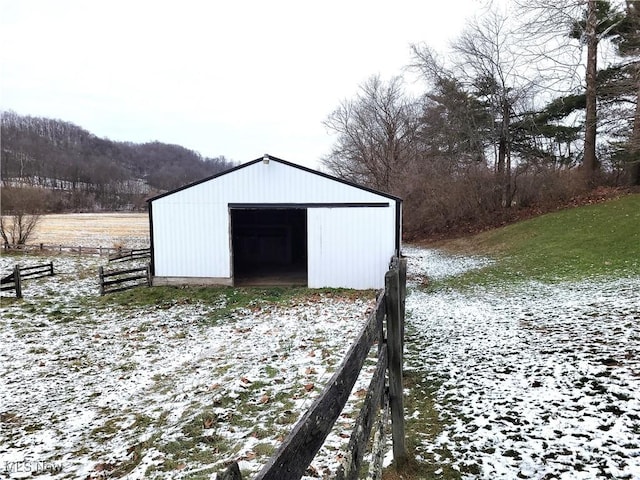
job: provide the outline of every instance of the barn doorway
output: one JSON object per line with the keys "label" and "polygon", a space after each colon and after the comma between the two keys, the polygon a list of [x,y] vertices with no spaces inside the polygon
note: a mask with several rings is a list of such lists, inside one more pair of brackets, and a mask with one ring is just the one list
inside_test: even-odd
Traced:
{"label": "barn doorway", "polygon": [[303,208],[279,208],[235,207],[230,209],[232,236],[232,253],[234,285],[295,285],[306,286],[308,281],[307,262],[307,210]]}

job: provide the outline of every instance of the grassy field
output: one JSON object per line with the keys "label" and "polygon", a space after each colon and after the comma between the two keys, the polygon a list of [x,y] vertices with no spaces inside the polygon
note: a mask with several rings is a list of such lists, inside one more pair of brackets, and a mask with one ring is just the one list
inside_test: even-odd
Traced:
{"label": "grassy field", "polygon": [[[360,328],[375,292],[299,288],[161,287],[136,289],[101,297],[98,286],[98,266],[106,266],[106,257],[59,254],[47,250],[38,254],[11,253],[0,256],[0,272],[8,274],[15,263],[25,266],[53,261],[56,276],[23,282],[23,300],[4,293],[0,299],[0,378],[0,472],[12,475],[14,468],[32,467],[36,462],[55,478],[209,478],[232,460],[238,460],[246,478],[255,474],[324,386]],[[45,215],[29,243],[66,246],[141,247],[149,244],[149,227],[147,214],[92,214]],[[333,471],[338,466],[335,458],[346,445],[360,397],[355,395],[313,465],[319,473]],[[368,366],[354,393],[365,386],[372,366]]]}
{"label": "grassy field", "polygon": [[[279,289],[142,289],[102,298],[98,296],[96,274],[101,258],[53,257],[59,275],[27,284],[23,301],[3,297],[0,332],[7,340],[0,349],[0,399],[0,461],[19,461],[27,456],[59,463],[65,470],[52,478],[100,478],[127,475],[131,478],[207,478],[231,459],[239,459],[246,475],[255,474],[320,389],[352,340],[372,299],[371,291],[358,298],[344,292],[308,292]],[[412,280],[407,305],[406,398],[408,443],[416,460],[399,476],[390,468],[386,478],[576,478],[562,469],[582,468],[586,476],[594,464],[612,478],[626,478],[639,472],[637,434],[640,430],[640,376],[637,287],[640,276],[640,195],[631,195],[611,202],[554,213],[471,238],[448,242],[439,246],[452,256],[408,247]],[[139,233],[136,242],[148,241],[147,215],[80,215],[75,218],[47,216],[35,241],[76,244],[91,246],[133,246],[131,228]],[[314,464],[324,474],[332,473],[354,416],[351,410]],[[15,262],[5,255],[0,260],[4,272]],[[584,446],[600,440],[602,447],[591,451]],[[432,274],[438,263],[445,275]],[[319,386],[308,393],[304,387],[310,383]],[[545,444],[543,460],[536,456]],[[255,304],[253,293],[264,300]]]}
{"label": "grassy field", "polygon": [[496,261],[482,269],[473,271],[444,283],[466,285],[537,280],[545,282],[567,281],[598,277],[608,277],[615,278],[640,275],[640,194],[634,194],[600,204],[569,209],[545,215],[472,237],[446,242],[440,245],[445,250],[456,254],[489,256]]}
{"label": "grassy field", "polygon": [[[588,466],[598,463],[607,478],[638,478],[638,462],[630,460],[639,446],[632,439],[640,429],[636,387],[640,367],[634,351],[640,341],[638,326],[640,308],[635,293],[640,275],[640,195],[630,195],[610,202],[560,211],[471,237],[439,243],[438,252],[422,257],[423,253],[409,251],[409,261],[431,268],[445,258],[444,251],[463,262],[459,272],[449,264],[449,275],[422,271],[413,280],[408,297],[406,387],[407,430],[408,442],[414,459],[401,477],[389,470],[387,479],[540,478],[591,478]],[[582,447],[596,441],[607,445],[608,451],[595,452]],[[595,420],[592,427],[582,424],[587,417]],[[536,456],[542,450],[545,458]]]}
{"label": "grassy field", "polygon": [[[0,256],[0,271],[8,271],[15,262],[25,266],[53,261],[56,275],[23,282],[23,300],[3,294],[0,301],[0,420],[0,478],[39,464],[52,479],[85,478],[209,478],[232,460],[238,461],[246,479],[256,474],[325,385],[358,332],[375,297],[371,291],[310,290],[299,288],[163,287],[141,288],[102,297],[98,294],[97,270],[107,260],[98,256],[11,254]],[[314,463],[314,469],[327,475],[337,467],[336,455],[345,447],[357,413],[358,391],[366,387],[372,366],[367,365],[350,402]]]}
{"label": "grassy field", "polygon": [[55,214],[43,215],[32,237],[28,240],[27,244],[36,244],[91,247],[126,248],[143,248],[149,246],[149,219],[147,213],[79,213],[77,214]]}

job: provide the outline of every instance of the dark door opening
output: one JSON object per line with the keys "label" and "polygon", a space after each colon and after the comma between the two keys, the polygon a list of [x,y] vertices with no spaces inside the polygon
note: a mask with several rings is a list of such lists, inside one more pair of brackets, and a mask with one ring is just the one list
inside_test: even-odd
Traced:
{"label": "dark door opening", "polygon": [[231,208],[232,252],[234,279],[234,285],[307,285],[307,210],[303,208],[286,208],[280,209],[258,208]]}

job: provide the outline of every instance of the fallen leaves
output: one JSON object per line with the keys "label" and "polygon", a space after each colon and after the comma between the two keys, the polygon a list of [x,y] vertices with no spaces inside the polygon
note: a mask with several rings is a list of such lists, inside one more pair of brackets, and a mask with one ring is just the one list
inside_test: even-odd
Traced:
{"label": "fallen leaves", "polygon": [[109,463],[106,462],[102,463],[98,463],[95,465],[93,470],[97,472],[109,471],[113,470],[118,466],[114,463]]}
{"label": "fallen leaves", "polygon": [[[75,456],[78,461],[69,467],[68,476],[101,478],[114,476],[137,465],[154,465],[161,469],[163,478],[177,477],[202,466],[202,450],[206,448],[207,462],[219,464],[225,457],[245,455],[248,472],[265,462],[270,448],[254,448],[256,444],[281,442],[329,379],[327,368],[338,362],[352,341],[344,331],[346,323],[352,323],[350,330],[361,324],[365,301],[353,302],[336,295],[330,302],[319,296],[313,306],[305,298],[294,308],[275,306],[258,318],[247,311],[239,312],[232,322],[207,323],[212,307],[198,303],[184,304],[170,303],[166,309],[112,308],[77,315],[76,321],[55,323],[51,329],[37,329],[33,343],[47,345],[47,351],[36,357],[27,354],[31,341],[18,356],[12,349],[9,393],[20,411],[54,418],[55,441],[62,445],[61,456],[70,456],[73,444],[86,446],[86,452]],[[72,275],[83,303],[95,293],[95,265],[91,264],[90,272],[85,276]],[[70,318],[76,295],[64,286],[60,287],[60,300],[46,292],[47,299]],[[34,394],[33,389],[19,388],[24,379],[55,385],[47,396]],[[34,313],[34,321],[50,325],[47,309]],[[10,413],[0,413],[0,422],[31,422],[32,418],[8,420]],[[24,435],[25,449],[40,451],[29,436]],[[119,425],[129,424],[129,418],[145,418],[125,431]],[[63,421],[68,418],[81,418],[72,429]],[[0,429],[0,445],[7,442],[6,429]],[[75,256],[65,270],[76,272]],[[23,306],[13,305],[14,315],[22,315]],[[9,350],[7,345],[0,349],[0,357]],[[170,453],[167,448],[176,448],[180,453]],[[22,364],[36,367],[22,370]],[[8,324],[0,327],[3,335]],[[330,361],[324,358],[331,351]]]}
{"label": "fallen leaves", "polygon": [[358,398],[362,398],[365,397],[368,391],[367,389],[363,388],[358,390],[353,394]]}

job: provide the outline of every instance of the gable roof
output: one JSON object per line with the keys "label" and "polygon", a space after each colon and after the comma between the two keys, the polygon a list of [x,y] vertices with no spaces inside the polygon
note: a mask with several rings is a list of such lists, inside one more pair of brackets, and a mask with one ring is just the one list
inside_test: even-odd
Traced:
{"label": "gable roof", "polygon": [[263,156],[251,161],[202,179],[163,193],[147,199],[148,204],[153,201],[206,182],[231,173],[263,161],[265,157],[272,161],[316,175],[362,190],[379,195],[383,196],[392,200],[402,202],[402,198],[383,192],[351,182],[339,178],[313,169],[289,162],[270,155],[266,154]]}

